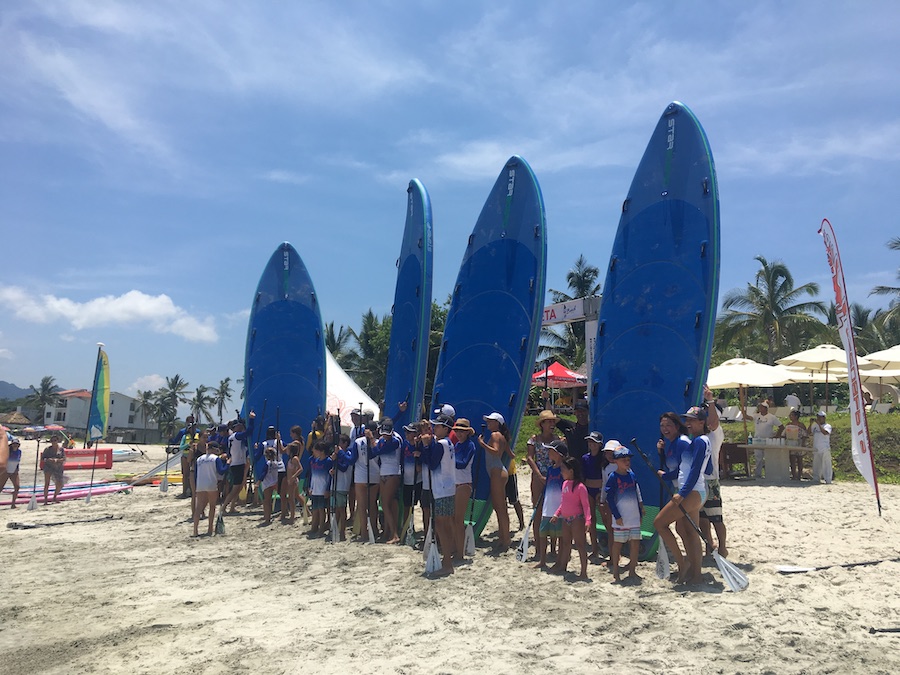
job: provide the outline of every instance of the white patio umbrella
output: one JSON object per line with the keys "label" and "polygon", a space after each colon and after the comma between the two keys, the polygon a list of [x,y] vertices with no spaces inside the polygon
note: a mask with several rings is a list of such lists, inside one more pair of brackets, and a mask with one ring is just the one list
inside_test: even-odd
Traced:
{"label": "white patio umbrella", "polygon": [[864,357],[866,361],[882,369],[900,369],[900,345],[896,345],[887,349],[868,354]]}
{"label": "white patio umbrella", "polygon": [[750,359],[740,357],[728,360],[709,370],[707,377],[707,386],[712,389],[735,388],[739,389],[739,399],[744,426],[745,436],[747,432],[747,416],[745,407],[746,387],[770,387],[779,386],[793,381],[792,375],[787,368],[758,363]]}
{"label": "white patio umbrella", "polygon": [[[830,371],[847,371],[847,365],[846,353],[843,348],[833,345],[825,344],[787,356],[776,361],[779,364],[791,367],[800,367],[812,373],[824,373],[825,380],[826,412],[828,404],[828,387]],[[857,364],[860,368],[870,365],[869,361],[862,357],[857,356]]]}

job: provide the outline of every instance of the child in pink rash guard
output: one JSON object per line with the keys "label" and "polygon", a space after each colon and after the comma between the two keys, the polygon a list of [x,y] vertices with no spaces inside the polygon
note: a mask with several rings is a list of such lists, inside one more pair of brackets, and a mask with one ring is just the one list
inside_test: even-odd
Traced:
{"label": "child in pink rash guard", "polygon": [[587,559],[586,536],[592,525],[592,513],[587,490],[582,480],[581,467],[577,457],[564,457],[561,470],[564,481],[561,502],[552,519],[553,523],[562,518],[563,524],[559,560],[549,571],[553,574],[565,574],[572,552],[573,542],[579,553],[581,566],[580,580],[587,580]]}

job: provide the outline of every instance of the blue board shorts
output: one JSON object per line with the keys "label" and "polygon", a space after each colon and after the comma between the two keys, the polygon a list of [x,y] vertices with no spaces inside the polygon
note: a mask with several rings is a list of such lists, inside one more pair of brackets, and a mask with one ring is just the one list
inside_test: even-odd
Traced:
{"label": "blue board shorts", "polygon": [[322,495],[312,495],[312,510],[324,510],[326,507],[327,500],[326,496]]}
{"label": "blue board shorts", "polygon": [[638,526],[637,528],[619,529],[614,528],[613,531],[614,542],[623,543],[634,540],[640,541],[642,538],[641,530]]}
{"label": "blue board shorts", "polygon": [[545,536],[556,537],[561,536],[562,532],[562,523],[559,519],[555,523],[551,521],[551,517],[543,517],[541,521],[540,530],[540,534]]}
{"label": "blue board shorts", "polygon": [[343,508],[347,506],[348,502],[348,492],[336,491],[335,494],[335,508]]}
{"label": "blue board shorts", "polygon": [[435,516],[451,516],[455,515],[455,497],[443,497],[435,500],[434,513]]}

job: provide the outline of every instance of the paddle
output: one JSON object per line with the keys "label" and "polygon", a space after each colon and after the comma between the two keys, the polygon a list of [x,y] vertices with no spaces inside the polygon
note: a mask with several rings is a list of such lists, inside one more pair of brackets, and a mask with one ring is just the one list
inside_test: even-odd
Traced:
{"label": "paddle", "polygon": [[671,573],[670,562],[665,544],[661,538],[659,538],[655,574],[658,579],[669,579]]}
{"label": "paddle", "polygon": [[371,503],[370,498],[371,484],[370,480],[371,466],[371,446],[368,436],[366,436],[366,458],[367,474],[366,497],[366,512],[367,518],[366,520],[368,536],[368,544],[375,544],[375,538],[372,524]]}
{"label": "paddle", "polygon": [[883,562],[900,562],[900,558],[893,558],[889,559],[875,560],[862,562],[838,564],[833,564],[809,567],[782,565],[776,566],[776,571],[783,574],[804,573],[814,571],[818,571],[835,567],[846,568],[850,568],[862,566],[869,566],[879,564]]}
{"label": "paddle", "polygon": [[338,413],[336,418],[332,417],[332,436],[335,459],[332,468],[333,475],[332,479],[331,504],[330,524],[331,536],[331,544],[338,542],[339,534],[336,515],[336,499],[338,470],[336,460],[339,449],[340,427],[340,408],[338,408]]}
{"label": "paddle", "polygon": [[478,449],[476,445],[476,450],[472,460],[472,470],[473,478],[472,495],[469,502],[468,516],[466,522],[465,534],[463,552],[465,556],[471,557],[475,555],[476,547],[473,524],[473,515],[478,475],[475,464],[475,460],[477,456]]}
{"label": "paddle", "polygon": [[165,473],[163,478],[160,483],[159,489],[161,493],[168,493],[168,480],[167,476],[168,470],[168,460],[170,457],[170,449],[168,446],[166,449],[166,454]]}
{"label": "paddle", "polygon": [[7,523],[7,528],[19,530],[24,529],[35,529],[43,527],[51,527],[61,525],[76,524],[96,522],[121,519],[121,516],[106,515],[101,517],[86,519],[45,523],[38,523],[30,524],[15,522],[11,522]]}
{"label": "paddle", "polygon": [[[745,590],[749,585],[749,578],[737,567],[718,553],[717,547],[713,547],[712,542],[706,539],[703,533],[681,504],[677,504],[687,520],[700,537],[712,550],[712,554],[718,568],[725,582],[732,591],[737,592]],[[632,438],[631,442],[647,466],[660,482],[668,491],[671,497],[675,495],[674,491],[664,481],[642,450],[638,444],[636,438]],[[664,550],[664,543],[660,541],[660,548]]]}
{"label": "paddle", "polygon": [[529,535],[539,507],[542,505],[547,487],[547,481],[546,481],[542,492],[542,496],[535,507],[528,525],[525,529],[523,534],[523,538],[516,552],[516,560],[521,563],[525,563],[528,559],[529,539]]}
{"label": "paddle", "polygon": [[33,488],[32,495],[27,507],[28,512],[36,509],[37,505],[36,495],[37,493],[37,485],[36,480],[40,455],[40,435],[37,439],[35,465],[33,481]]}

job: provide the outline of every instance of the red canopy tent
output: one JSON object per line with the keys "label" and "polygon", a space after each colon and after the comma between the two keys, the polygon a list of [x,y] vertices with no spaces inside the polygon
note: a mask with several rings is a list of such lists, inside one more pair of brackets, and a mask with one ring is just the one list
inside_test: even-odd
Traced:
{"label": "red canopy tent", "polygon": [[558,362],[555,362],[546,369],[535,373],[532,375],[532,383],[536,385],[545,385],[551,388],[566,388],[583,387],[587,385],[587,377],[565,367]]}

